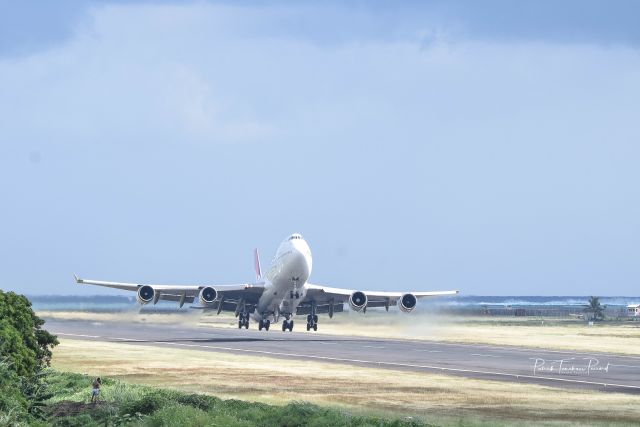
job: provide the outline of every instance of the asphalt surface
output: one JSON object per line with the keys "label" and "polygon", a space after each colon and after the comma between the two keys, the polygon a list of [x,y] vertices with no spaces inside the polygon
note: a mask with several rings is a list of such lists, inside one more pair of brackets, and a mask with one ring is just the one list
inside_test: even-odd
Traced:
{"label": "asphalt surface", "polygon": [[435,372],[472,378],[542,384],[556,387],[581,388],[640,394],[640,357],[595,353],[544,350],[519,347],[465,344],[327,335],[303,330],[305,323],[298,320],[294,332],[282,332],[276,324],[268,331],[258,331],[255,324],[250,325],[255,329],[243,330],[181,325],[170,325],[47,319],[47,330],[64,338],[138,344],[160,347],[169,347],[272,357],[279,363],[288,359],[309,360],[332,363],[424,372]]}

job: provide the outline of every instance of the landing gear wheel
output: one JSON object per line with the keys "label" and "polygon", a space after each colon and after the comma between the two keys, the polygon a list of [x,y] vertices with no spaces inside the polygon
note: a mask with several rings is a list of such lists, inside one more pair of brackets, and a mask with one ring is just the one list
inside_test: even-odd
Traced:
{"label": "landing gear wheel", "polygon": [[282,331],[284,332],[286,331],[288,326],[287,325],[288,321],[286,320],[284,320],[282,324]]}
{"label": "landing gear wheel", "polygon": [[245,329],[248,329],[249,325],[249,314],[244,312],[241,312],[239,315],[238,326],[240,330],[243,327],[245,327]]}
{"label": "landing gear wheel", "polygon": [[261,321],[260,319],[258,327],[259,331],[263,331],[262,330],[264,326],[264,323],[262,319]]}
{"label": "landing gear wheel", "polygon": [[289,331],[292,332],[294,324],[294,322],[295,321],[291,320],[289,322]]}
{"label": "landing gear wheel", "polygon": [[317,331],[318,317],[318,316],[314,314],[311,314],[307,315],[307,331],[309,331],[313,328],[314,331]]}

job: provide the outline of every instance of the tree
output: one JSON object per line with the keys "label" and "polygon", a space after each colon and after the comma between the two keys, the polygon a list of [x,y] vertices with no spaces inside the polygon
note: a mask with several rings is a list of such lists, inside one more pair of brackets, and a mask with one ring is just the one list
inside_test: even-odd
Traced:
{"label": "tree", "polygon": [[49,397],[46,390],[46,384],[43,380],[47,372],[42,369],[50,364],[52,347],[58,344],[57,338],[41,328],[44,323],[33,311],[30,302],[26,297],[10,292],[4,292],[0,290],[0,424],[17,425],[24,423],[29,424],[30,417],[42,417],[42,405],[44,400]]}
{"label": "tree", "polygon": [[0,290],[0,360],[7,362],[9,367],[21,377],[30,377],[35,375],[44,367],[49,365],[52,354],[51,349],[58,344],[57,338],[41,328],[44,323],[32,310],[30,301],[25,297],[12,292],[4,292]]}
{"label": "tree", "polygon": [[599,297],[591,296],[589,299],[588,304],[583,311],[587,312],[592,313],[592,320],[600,320],[604,319],[604,312],[605,306],[602,306],[599,300]]}

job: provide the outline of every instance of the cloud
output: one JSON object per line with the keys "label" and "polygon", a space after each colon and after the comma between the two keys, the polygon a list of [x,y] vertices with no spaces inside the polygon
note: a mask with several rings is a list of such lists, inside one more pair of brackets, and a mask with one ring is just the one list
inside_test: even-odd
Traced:
{"label": "cloud", "polygon": [[37,52],[67,41],[73,36],[76,25],[86,13],[86,5],[70,0],[63,0],[54,2],[46,1],[42,2],[22,1],[15,2],[7,1],[0,2],[0,56],[14,57]]}
{"label": "cloud", "polygon": [[[71,271],[120,280],[195,282],[206,280],[236,282],[241,271],[250,274],[250,256],[238,256],[255,243],[267,252],[281,238],[295,230],[305,233],[318,257],[314,278],[340,287],[365,282],[373,288],[399,287],[398,265],[404,282],[419,278],[443,288],[462,288],[468,293],[552,293],[568,282],[575,284],[566,293],[595,293],[610,282],[610,292],[631,293],[637,273],[640,204],[632,197],[638,177],[637,78],[640,60],[633,46],[531,39],[457,38],[455,26],[435,24],[411,36],[395,36],[377,15],[384,6],[346,8],[358,16],[353,33],[346,30],[349,15],[337,21],[337,37],[317,33],[337,4],[317,12],[314,30],[306,26],[317,6],[198,4],[115,4],[93,7],[70,39],[40,51],[0,60],[0,172],[6,204],[0,219],[6,226],[0,256],[7,261],[6,281],[20,281],[30,293],[51,282],[66,284]],[[412,34],[417,25],[401,16],[397,20],[401,34]],[[64,292],[78,292],[70,281]]]}
{"label": "cloud", "polygon": [[[632,0],[566,0],[554,2],[514,2],[502,0],[491,0],[480,2],[469,0],[447,1],[440,0],[393,3],[383,2],[342,2],[334,1],[318,3],[309,1],[235,2],[185,2],[141,0],[112,0],[107,2],[62,0],[54,2],[25,1],[16,2],[6,1],[0,3],[0,57],[13,57],[35,53],[69,42],[75,34],[92,26],[91,18],[93,10],[118,6],[128,7],[140,5],[152,8],[171,5],[203,8],[207,5],[224,15],[228,13],[241,18],[234,20],[235,28],[230,28],[224,20],[214,20],[216,25],[224,30],[219,33],[233,33],[244,36],[285,38],[301,40],[319,45],[364,42],[373,40],[388,41],[422,41],[426,46],[436,34],[447,36],[448,41],[475,41],[577,43],[637,46],[640,41],[640,30],[636,18],[640,12],[640,5]],[[169,26],[179,21],[182,7],[163,10],[176,14],[163,22]]]}

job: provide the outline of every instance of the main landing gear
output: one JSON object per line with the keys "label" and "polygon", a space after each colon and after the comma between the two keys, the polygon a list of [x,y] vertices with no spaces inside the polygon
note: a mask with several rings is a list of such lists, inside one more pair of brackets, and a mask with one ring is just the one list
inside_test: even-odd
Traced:
{"label": "main landing gear", "polygon": [[258,328],[260,331],[264,328],[267,332],[269,330],[271,321],[267,319],[265,320],[260,320],[259,323]]}
{"label": "main landing gear", "polygon": [[244,312],[239,313],[238,328],[241,329],[244,325],[245,329],[248,329],[249,325],[249,314]]}
{"label": "main landing gear", "polygon": [[312,329],[317,332],[318,324],[318,316],[314,314],[314,315],[309,314],[307,317],[307,331],[309,331]]}
{"label": "main landing gear", "polygon": [[315,301],[312,301],[311,306],[311,312],[307,317],[307,331],[309,331],[312,329],[317,332],[318,324],[318,317],[316,313],[316,305]]}
{"label": "main landing gear", "polygon": [[294,322],[292,319],[285,319],[282,324],[282,330],[284,333],[287,329],[291,332],[293,330]]}

